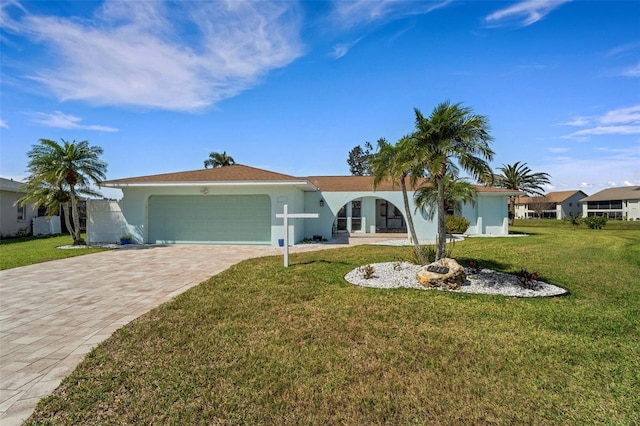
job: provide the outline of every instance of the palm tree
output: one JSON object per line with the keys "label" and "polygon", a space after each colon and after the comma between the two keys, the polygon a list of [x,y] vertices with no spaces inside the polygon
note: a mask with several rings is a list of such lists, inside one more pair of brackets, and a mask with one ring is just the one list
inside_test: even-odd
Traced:
{"label": "palm tree", "polygon": [[445,191],[445,178],[454,165],[451,159],[456,159],[461,168],[468,172],[477,180],[487,182],[491,180],[492,174],[490,166],[487,162],[493,159],[494,153],[490,147],[491,137],[489,133],[489,127],[488,120],[485,116],[473,114],[471,109],[458,103],[452,105],[448,100],[436,106],[429,117],[424,117],[416,107],[415,112],[416,132],[414,133],[416,162],[421,164],[427,172],[430,179],[436,184],[438,204],[438,245],[436,253],[436,260],[443,258],[446,250]]}
{"label": "palm tree", "polygon": [[[71,222],[70,207],[71,199],[67,184],[62,184],[56,187],[42,182],[36,183],[30,177],[23,187],[26,195],[18,199],[18,203],[25,206],[31,204],[34,206],[46,206],[48,216],[57,215],[62,210],[67,230],[73,235],[72,230],[73,228]],[[102,195],[88,187],[76,187],[76,195],[91,196],[97,197]]]}
{"label": "palm tree", "polygon": [[421,171],[414,166],[413,155],[413,151],[410,138],[406,137],[400,140],[395,146],[390,144],[384,138],[378,139],[378,152],[370,156],[370,163],[371,171],[374,177],[374,189],[382,181],[388,178],[394,183],[399,182],[402,190],[406,218],[415,251],[421,263],[426,265],[426,260],[418,239],[415,229],[410,209],[406,186],[406,180],[409,176],[414,184]]}
{"label": "palm tree", "polygon": [[[444,178],[445,200],[445,209],[451,209],[458,214],[461,211],[463,203],[469,203],[475,206],[477,194],[477,188],[464,178],[461,178],[449,172]],[[421,187],[418,188],[414,196],[416,206],[416,210],[420,208],[427,212],[427,218],[432,221],[438,208],[438,196],[437,185],[434,186],[431,182]]]}
{"label": "palm tree", "polygon": [[236,164],[235,160],[230,156],[227,155],[226,150],[221,153],[215,152],[211,152],[208,159],[203,162],[206,169],[210,166],[213,168],[223,167]]}
{"label": "palm tree", "polygon": [[[73,219],[73,225],[69,228],[75,245],[85,244],[80,234],[80,225],[77,204],[77,194],[99,195],[89,187],[91,183],[98,185],[106,178],[107,164],[99,159],[99,155],[103,153],[102,147],[90,146],[87,140],[79,142],[74,141],[70,143],[62,139],[62,145],[48,139],[40,139],[40,145],[33,145],[31,150],[27,154],[30,160],[28,164],[30,175],[27,181],[27,194],[23,199],[43,202],[50,211],[60,204],[65,210],[65,205],[71,204],[71,215]],[[66,225],[70,225],[69,220]]]}
{"label": "palm tree", "polygon": [[[542,196],[544,191],[543,185],[550,184],[550,175],[543,172],[533,173],[526,163],[522,163],[521,165],[519,161],[511,165],[504,165],[498,168],[501,173],[495,176],[496,185],[505,188],[523,192],[529,196],[537,195]],[[509,196],[509,224],[513,226],[513,222],[515,215],[515,206],[516,196]]]}

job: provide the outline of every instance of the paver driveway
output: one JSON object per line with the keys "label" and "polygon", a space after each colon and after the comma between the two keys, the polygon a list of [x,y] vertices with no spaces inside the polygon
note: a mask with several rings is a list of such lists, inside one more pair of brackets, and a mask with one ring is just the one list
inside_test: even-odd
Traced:
{"label": "paver driveway", "polygon": [[29,416],[41,398],[50,394],[94,346],[107,338],[117,329],[162,303],[242,260],[253,257],[281,254],[280,249],[264,246],[179,245],[162,247],[153,246],[137,249],[120,249],[0,271],[0,425],[18,425]]}
{"label": "paver driveway", "polygon": [[[282,254],[282,249],[268,246],[175,245],[120,249],[0,271],[0,426],[19,425],[30,416],[39,400],[48,395],[60,384],[61,380],[72,372],[88,352],[119,328],[143,314],[234,264],[252,257]],[[314,245],[299,245],[291,248],[292,253],[374,243],[403,237],[397,234],[361,234],[339,237],[328,244]]]}

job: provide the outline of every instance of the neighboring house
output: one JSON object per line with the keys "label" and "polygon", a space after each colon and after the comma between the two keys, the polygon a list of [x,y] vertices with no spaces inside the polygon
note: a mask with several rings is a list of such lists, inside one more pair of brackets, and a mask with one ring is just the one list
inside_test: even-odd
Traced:
{"label": "neighboring house", "polygon": [[611,219],[640,220],[640,186],[629,186],[625,187],[611,188],[605,189],[582,200],[583,213],[583,217],[592,216],[605,216]]}
{"label": "neighboring house", "polygon": [[573,190],[567,191],[552,192],[548,193],[543,196],[535,196],[533,197],[523,196],[516,198],[516,204],[515,217],[519,219],[536,218],[564,219],[573,218],[577,218],[582,212],[581,200],[588,195],[581,190]]}
{"label": "neighboring house", "polygon": [[[234,165],[225,167],[104,181],[102,186],[122,189],[124,195],[121,203],[89,200],[87,233],[88,242],[115,242],[118,235],[131,234],[135,241],[146,243],[183,243],[278,244],[278,240],[284,237],[283,220],[275,217],[287,203],[289,213],[319,213],[318,219],[294,219],[289,221],[289,240],[296,242],[319,237],[330,239],[335,232],[406,232],[406,222],[401,187],[384,181],[374,190],[372,176],[330,176],[296,177],[241,165]],[[479,187],[476,205],[463,205],[462,214],[471,222],[467,234],[484,235],[504,235],[508,233],[508,196],[522,193],[493,187]],[[418,238],[434,238],[437,232],[437,223],[426,219],[426,213],[416,209],[411,190],[408,195]]]}
{"label": "neighboring house", "polygon": [[38,216],[38,210],[33,205],[21,206],[17,204],[17,200],[27,194],[21,189],[23,183],[10,179],[0,178],[0,236],[5,237],[9,237],[24,233],[30,234],[32,230],[31,226],[33,218]]}

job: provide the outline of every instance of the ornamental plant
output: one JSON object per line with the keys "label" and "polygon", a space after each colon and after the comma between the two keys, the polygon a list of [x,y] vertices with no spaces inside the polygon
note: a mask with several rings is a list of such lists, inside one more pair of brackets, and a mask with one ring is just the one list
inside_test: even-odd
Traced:
{"label": "ornamental plant", "polygon": [[375,272],[375,268],[371,264],[367,264],[358,268],[358,270],[362,275],[363,278],[368,280],[369,279],[373,278]]}
{"label": "ornamental plant", "polygon": [[526,289],[535,290],[536,285],[535,282],[540,276],[538,272],[528,272],[526,269],[522,268],[516,275],[521,286]]}
{"label": "ornamental plant", "polygon": [[606,224],[608,220],[608,218],[604,216],[589,216],[582,219],[582,222],[587,225],[590,229],[602,229]]}
{"label": "ornamental plant", "polygon": [[463,216],[451,215],[447,215],[446,220],[446,229],[448,234],[461,234],[465,233],[471,223]]}

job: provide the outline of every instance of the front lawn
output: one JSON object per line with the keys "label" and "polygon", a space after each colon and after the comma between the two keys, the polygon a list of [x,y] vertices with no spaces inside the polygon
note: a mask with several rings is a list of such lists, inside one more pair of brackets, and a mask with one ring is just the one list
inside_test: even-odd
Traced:
{"label": "front lawn", "polygon": [[117,331],[113,336],[98,346],[49,398],[42,401],[27,424],[421,424],[637,424],[640,420],[640,234],[636,229],[609,231],[520,225],[515,230],[532,235],[514,238],[472,238],[456,244],[454,254],[462,263],[472,259],[503,272],[515,272],[523,268],[540,273],[543,279],[571,290],[569,297],[524,299],[404,289],[386,290],[355,287],[342,280],[345,273],[361,265],[410,257],[410,247],[362,246],[291,255],[291,267],[283,269],[281,256],[244,261]]}
{"label": "front lawn", "polygon": [[71,245],[74,239],[69,235],[57,235],[55,236],[33,237],[28,237],[0,240],[0,270],[60,259],[101,251],[105,249],[93,248],[69,249],[58,249],[57,246]]}

